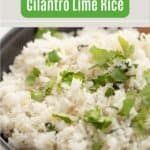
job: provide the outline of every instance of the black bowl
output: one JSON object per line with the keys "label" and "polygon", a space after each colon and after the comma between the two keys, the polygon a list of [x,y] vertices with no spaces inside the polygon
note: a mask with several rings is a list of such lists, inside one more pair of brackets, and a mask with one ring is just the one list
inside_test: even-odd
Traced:
{"label": "black bowl", "polygon": [[13,63],[15,56],[16,56],[20,53],[22,48],[25,44],[26,43],[29,41],[34,39],[34,36],[36,32],[36,28],[17,28],[19,29],[14,29],[9,32],[5,36],[1,41],[0,51],[1,55],[1,79],[2,77],[2,72],[8,72],[9,70],[9,65]]}

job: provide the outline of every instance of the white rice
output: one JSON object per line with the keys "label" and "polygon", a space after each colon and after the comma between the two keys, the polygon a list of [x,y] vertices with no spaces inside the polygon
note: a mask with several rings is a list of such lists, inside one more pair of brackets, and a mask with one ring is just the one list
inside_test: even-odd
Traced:
{"label": "white rice", "polygon": [[[80,31],[78,37],[73,37],[72,35],[66,34],[63,39],[59,39],[52,37],[50,33],[46,33],[42,39],[37,39],[27,44],[20,55],[16,57],[14,64],[10,67],[12,72],[3,74],[3,80],[0,84],[0,132],[7,136],[9,144],[13,146],[17,149],[58,150],[91,150],[91,146],[94,140],[98,138],[99,143],[104,142],[103,149],[106,150],[121,150],[125,149],[130,150],[146,150],[150,149],[150,136],[134,139],[132,139],[134,133],[133,128],[129,127],[128,125],[131,120],[130,117],[134,117],[137,113],[135,109],[133,108],[128,119],[122,124],[120,124],[116,116],[116,110],[110,107],[114,106],[121,110],[125,96],[125,89],[123,87],[116,91],[114,96],[107,98],[104,93],[108,85],[99,88],[96,92],[92,93],[82,87],[81,81],[77,79],[73,79],[71,86],[64,85],[64,89],[61,94],[54,88],[51,95],[47,96],[43,102],[37,102],[31,99],[30,93],[25,82],[26,77],[33,67],[37,67],[41,72],[38,82],[45,83],[49,80],[49,76],[56,76],[59,83],[60,79],[60,73],[65,70],[79,71],[83,72],[86,76],[92,76],[93,72],[88,70],[92,66],[91,57],[88,49],[93,46],[106,49],[120,49],[118,38],[119,34],[136,47],[132,59],[129,60],[134,64],[138,64],[138,67],[136,71],[136,77],[131,80],[130,84],[142,90],[146,83],[142,73],[150,67],[150,34],[145,36],[147,37],[142,40],[138,40],[139,35],[138,31],[129,29],[127,30],[116,31],[115,33],[111,33],[101,30],[86,30]],[[84,112],[96,106],[100,106],[107,114],[113,118],[112,123],[112,129],[119,129],[115,132],[109,133],[108,134],[94,128],[92,125],[88,124],[81,120],[74,124],[67,124],[62,120],[52,118],[52,114],[62,112],[67,114],[71,108],[70,116],[83,116]],[[49,66],[45,65],[45,58],[42,54],[58,48],[60,49],[59,54],[61,57],[61,63]],[[50,122],[54,124],[58,131],[57,133],[54,131],[48,132],[45,127],[45,123]],[[77,47],[84,44],[89,46],[79,51]]]}

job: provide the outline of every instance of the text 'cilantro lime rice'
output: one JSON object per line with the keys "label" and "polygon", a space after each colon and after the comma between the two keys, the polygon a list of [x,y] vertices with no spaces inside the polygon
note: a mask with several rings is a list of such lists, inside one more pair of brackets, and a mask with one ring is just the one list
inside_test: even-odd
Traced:
{"label": "text 'cilantro lime rice'", "polygon": [[0,82],[0,131],[4,137],[8,139],[9,144],[18,149],[57,150],[150,150],[150,35],[144,35],[135,30],[122,30],[111,33],[99,29],[90,31],[88,30],[79,31],[78,36],[74,38],[71,34],[59,33],[53,30],[51,33],[46,30],[39,30],[37,37],[33,42],[29,42],[23,49],[22,53],[16,57],[14,64],[10,66],[11,72],[7,74],[3,73],[3,81]]}

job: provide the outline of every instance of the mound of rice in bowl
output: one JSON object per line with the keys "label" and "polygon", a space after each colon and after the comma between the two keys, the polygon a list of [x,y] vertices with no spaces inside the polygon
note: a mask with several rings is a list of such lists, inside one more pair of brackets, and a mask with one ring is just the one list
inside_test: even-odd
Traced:
{"label": "mound of rice in bowl", "polygon": [[3,74],[3,81],[0,82],[0,132],[8,139],[8,143],[16,149],[58,150],[146,150],[150,150],[150,58],[150,35],[144,35],[135,30],[123,30],[112,32],[101,30],[94,30],[90,31],[86,29],[78,32],[78,36],[75,37],[70,34],[62,33],[47,32],[41,37],[39,28],[38,37],[33,42],[29,42],[23,49],[22,53],[16,57],[14,64],[10,66],[11,72]]}

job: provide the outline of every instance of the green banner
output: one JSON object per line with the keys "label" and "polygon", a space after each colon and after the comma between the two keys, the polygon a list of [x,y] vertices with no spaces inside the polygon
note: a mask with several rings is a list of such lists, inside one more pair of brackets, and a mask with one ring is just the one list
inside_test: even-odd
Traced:
{"label": "green banner", "polygon": [[23,16],[29,18],[118,18],[127,17],[129,13],[129,0],[21,0],[21,11]]}

